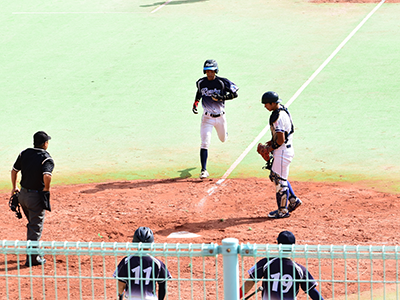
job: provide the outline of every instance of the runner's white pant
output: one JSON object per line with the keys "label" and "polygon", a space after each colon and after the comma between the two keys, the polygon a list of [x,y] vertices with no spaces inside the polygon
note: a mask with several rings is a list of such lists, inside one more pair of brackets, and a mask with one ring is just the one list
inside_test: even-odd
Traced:
{"label": "runner's white pant", "polygon": [[208,149],[211,141],[211,137],[213,126],[216,129],[218,136],[221,141],[221,142],[225,142],[228,138],[227,125],[226,117],[225,114],[221,115],[221,116],[216,118],[206,115],[203,112],[202,119],[201,128],[200,132],[201,136],[201,148],[204,149]]}

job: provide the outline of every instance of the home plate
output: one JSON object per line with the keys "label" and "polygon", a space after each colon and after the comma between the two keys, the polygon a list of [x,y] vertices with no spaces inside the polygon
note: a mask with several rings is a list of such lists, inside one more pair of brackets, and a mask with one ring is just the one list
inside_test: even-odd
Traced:
{"label": "home plate", "polygon": [[175,232],[170,234],[167,238],[191,238],[200,237],[200,235],[199,235],[185,231],[180,231],[182,232]]}

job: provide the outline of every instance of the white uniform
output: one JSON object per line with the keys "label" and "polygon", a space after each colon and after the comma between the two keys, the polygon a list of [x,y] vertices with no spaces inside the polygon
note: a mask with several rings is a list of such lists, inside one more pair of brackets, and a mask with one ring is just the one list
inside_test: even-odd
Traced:
{"label": "white uniform", "polygon": [[279,105],[279,109],[273,112],[270,118],[270,127],[272,135],[272,146],[277,145],[276,141],[278,132],[282,132],[285,137],[285,142],[272,152],[273,156],[273,161],[271,169],[270,179],[275,183],[276,189],[276,197],[278,208],[277,210],[270,212],[268,216],[272,218],[282,218],[289,217],[291,212],[301,205],[301,200],[297,198],[288,180],[290,164],[294,156],[293,141],[292,143],[294,129],[292,120],[290,115],[286,108],[282,105]]}
{"label": "white uniform", "polygon": [[[291,134],[287,137],[287,141],[278,148],[273,151],[273,155],[274,159],[271,170],[275,173],[281,178],[287,180],[289,173],[289,166],[294,156],[294,150],[292,141],[293,135]],[[282,132],[288,134],[292,131],[292,124],[290,115],[284,111],[280,109],[278,118],[271,126],[271,132],[274,138],[276,136],[276,132]]]}

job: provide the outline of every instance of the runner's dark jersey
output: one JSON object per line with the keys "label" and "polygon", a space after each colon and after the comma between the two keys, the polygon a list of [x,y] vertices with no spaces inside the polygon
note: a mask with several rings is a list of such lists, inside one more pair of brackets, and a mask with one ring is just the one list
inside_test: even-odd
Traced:
{"label": "runner's dark jersey", "polygon": [[225,106],[225,101],[214,101],[211,97],[214,93],[223,96],[228,93],[234,93],[238,91],[238,87],[232,82],[226,78],[216,76],[214,80],[208,80],[207,77],[200,78],[196,83],[197,89],[196,99],[202,99],[203,110],[211,114],[223,114]]}

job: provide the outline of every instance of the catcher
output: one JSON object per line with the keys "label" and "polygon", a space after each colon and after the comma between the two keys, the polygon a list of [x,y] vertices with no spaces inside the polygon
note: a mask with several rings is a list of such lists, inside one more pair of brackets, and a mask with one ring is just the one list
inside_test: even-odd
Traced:
{"label": "catcher", "polygon": [[267,162],[265,168],[270,170],[269,178],[276,185],[276,197],[278,209],[273,211],[268,214],[268,218],[286,218],[290,216],[290,213],[297,209],[302,203],[301,199],[297,198],[288,180],[289,170],[289,166],[294,156],[294,151],[292,141],[294,130],[292,119],[290,113],[284,105],[280,104],[281,100],[276,92],[270,91],[263,94],[261,101],[264,105],[266,109],[272,112],[269,121],[272,137],[266,144],[258,144],[257,151]]}

